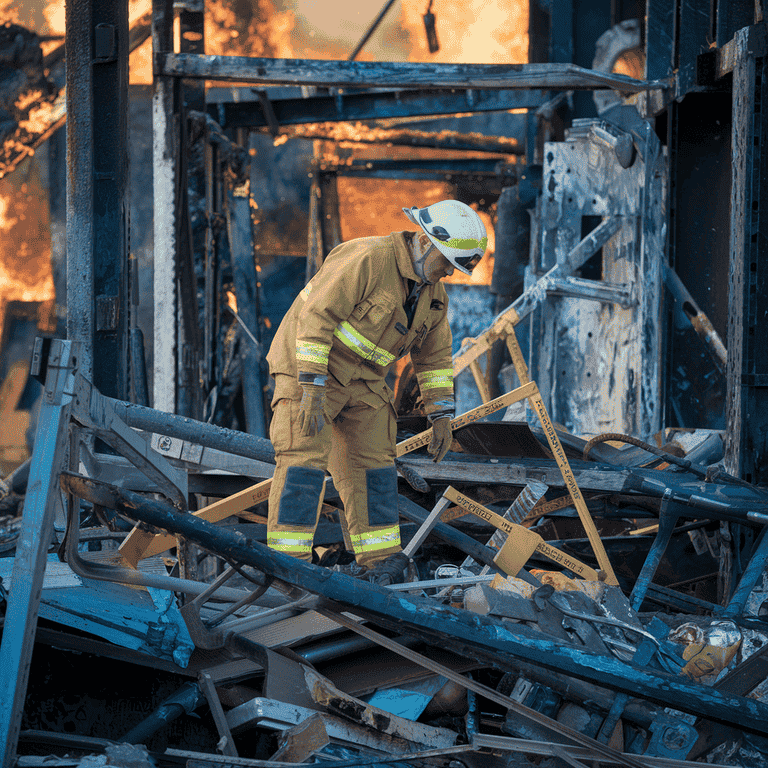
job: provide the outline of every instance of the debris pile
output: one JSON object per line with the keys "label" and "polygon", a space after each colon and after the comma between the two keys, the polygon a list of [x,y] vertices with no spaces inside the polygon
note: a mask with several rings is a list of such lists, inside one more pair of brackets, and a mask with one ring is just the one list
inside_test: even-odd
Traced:
{"label": "debris pile", "polygon": [[[382,586],[334,568],[351,560],[343,545],[337,497],[330,478],[310,564],[266,547],[266,503],[274,456],[267,440],[101,396],[67,361],[70,343],[54,340],[45,384],[66,411],[57,433],[77,446],[80,461],[46,467],[46,448],[37,444],[29,468],[8,478],[2,489],[17,508],[23,497],[24,517],[3,517],[1,570],[4,619],[3,667],[12,662],[11,631],[15,632],[25,570],[45,571],[39,605],[33,591],[22,608],[40,617],[25,706],[6,706],[5,717],[18,731],[19,765],[279,765],[283,764],[501,766],[594,761],[614,765],[675,765],[669,760],[758,765],[768,753],[766,691],[768,636],[763,600],[768,492],[727,476],[721,466],[722,434],[711,431],[666,433],[661,447],[617,435],[585,442],[552,424],[523,371],[521,387],[454,420],[454,448],[439,465],[429,460],[418,417],[400,421],[399,449],[401,533],[408,564],[403,583]],[[479,415],[526,400],[540,421],[478,421]],[[120,745],[142,745],[129,762],[96,762]],[[34,553],[34,532],[43,530],[51,519],[56,539]],[[35,491],[41,474],[59,480],[48,496]],[[66,688],[61,711],[50,707]],[[110,677],[110,696],[96,690]],[[62,369],[70,375],[55,395]],[[96,434],[103,448],[82,438]],[[12,683],[27,685],[21,670]]]}

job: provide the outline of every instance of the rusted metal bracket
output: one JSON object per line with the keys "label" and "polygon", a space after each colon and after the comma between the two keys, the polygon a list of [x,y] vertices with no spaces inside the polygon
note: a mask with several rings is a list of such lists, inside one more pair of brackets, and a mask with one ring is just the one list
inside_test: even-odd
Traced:
{"label": "rusted metal bracket", "polygon": [[93,385],[79,374],[75,378],[75,393],[72,415],[73,419],[91,431],[107,443],[115,450],[126,458],[158,485],[161,491],[181,510],[187,510],[187,475],[173,466],[160,454],[152,450],[148,441],[129,427],[117,414],[111,399],[103,396]]}

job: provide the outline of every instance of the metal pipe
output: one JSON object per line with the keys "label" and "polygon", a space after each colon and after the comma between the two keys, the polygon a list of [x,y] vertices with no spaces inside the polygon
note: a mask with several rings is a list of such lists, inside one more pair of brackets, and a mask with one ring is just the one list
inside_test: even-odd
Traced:
{"label": "metal pipe", "polygon": [[187,681],[176,692],[162,702],[160,706],[148,717],[133,728],[120,739],[121,742],[133,744],[144,744],[158,731],[184,714],[190,714],[207,701],[197,682]]}
{"label": "metal pipe", "polygon": [[274,448],[268,439],[229,429],[186,417],[111,398],[106,398],[115,409],[115,414],[129,426],[145,431],[158,433],[240,456],[274,464],[275,460]]}
{"label": "metal pipe", "polygon": [[331,642],[327,642],[305,649],[295,649],[297,654],[310,663],[314,664],[343,656],[371,648],[377,646],[374,642],[356,635],[353,635],[349,637]]}
{"label": "metal pipe", "polygon": [[[79,540],[79,529],[76,523],[77,515],[74,510],[78,505],[69,505],[70,511],[67,521],[67,531],[65,537],[65,560],[74,573],[82,578],[101,580],[136,586],[140,586],[198,595],[206,591],[209,587],[207,583],[144,572],[127,568],[86,561],[80,555],[78,550]],[[217,591],[217,597],[222,600],[237,602],[251,594],[244,590],[228,588],[222,588]]]}
{"label": "metal pipe", "polygon": [[386,14],[394,3],[396,0],[387,0],[377,16],[369,26],[365,33],[348,57],[348,61],[354,61],[361,50],[372,35]]}
{"label": "metal pipe", "polygon": [[650,549],[630,595],[630,600],[633,610],[639,611],[649,587],[669,543],[677,523],[678,516],[670,511],[670,501],[672,497],[672,489],[667,489],[664,494],[660,508],[659,519],[659,530]]}
{"label": "metal pipe", "polygon": [[723,618],[730,619],[737,619],[743,613],[749,596],[762,576],[768,562],[768,528],[763,528],[756,543],[754,551],[731,598],[722,614]]}

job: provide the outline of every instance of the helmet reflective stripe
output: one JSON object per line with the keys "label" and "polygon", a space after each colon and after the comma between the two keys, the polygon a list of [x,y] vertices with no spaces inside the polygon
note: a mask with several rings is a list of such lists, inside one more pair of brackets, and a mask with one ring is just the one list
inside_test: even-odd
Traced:
{"label": "helmet reflective stripe", "polygon": [[466,204],[455,200],[446,200],[421,209],[415,207],[403,210],[412,222],[419,225],[427,235],[434,246],[457,268],[466,274],[470,274],[484,254],[487,247],[487,235],[484,224],[476,212]]}

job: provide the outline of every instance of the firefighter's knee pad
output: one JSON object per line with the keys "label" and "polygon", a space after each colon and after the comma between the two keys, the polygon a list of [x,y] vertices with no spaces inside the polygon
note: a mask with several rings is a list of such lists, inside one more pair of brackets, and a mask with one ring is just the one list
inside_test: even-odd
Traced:
{"label": "firefighter's knee pad", "polygon": [[285,479],[279,500],[278,515],[278,526],[314,526],[316,522],[318,509],[323,489],[325,474],[322,470],[310,467],[292,466],[287,469]]}
{"label": "firefighter's knee pad", "polygon": [[366,470],[366,487],[368,522],[369,527],[390,526],[395,525],[399,523],[397,480],[397,469],[393,466],[384,467]]}

